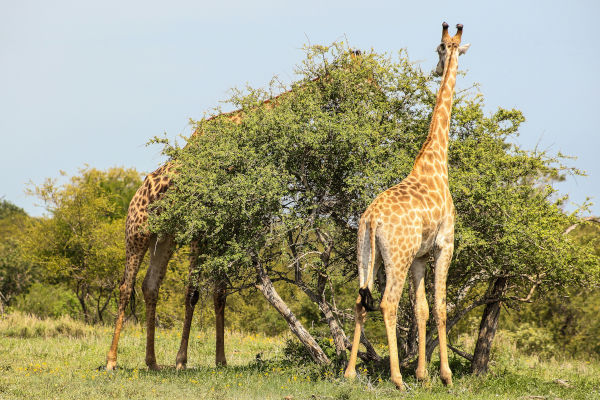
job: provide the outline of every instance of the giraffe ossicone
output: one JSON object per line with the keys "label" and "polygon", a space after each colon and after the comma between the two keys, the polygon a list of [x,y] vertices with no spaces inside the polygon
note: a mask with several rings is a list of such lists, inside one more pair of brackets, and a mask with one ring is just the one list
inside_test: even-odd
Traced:
{"label": "giraffe ossicone", "polygon": [[383,261],[386,278],[385,287],[380,305],[387,334],[390,358],[391,379],[400,390],[404,389],[399,363],[396,338],[397,309],[407,274],[410,270],[415,290],[415,312],[418,331],[418,362],[416,372],[416,378],[422,380],[427,378],[425,346],[426,336],[426,325],[429,315],[429,307],[426,300],[424,281],[426,265],[429,254],[433,250],[435,260],[434,285],[434,314],[437,323],[440,352],[440,376],[445,385],[452,385],[452,374],[448,364],[446,330],[446,280],[454,245],[454,225],[455,211],[448,185],[448,149],[450,118],[459,56],[467,51],[469,45],[461,45],[462,25],[458,24],[456,36],[449,36],[448,24],[444,22],[441,43],[436,49],[440,59],[435,71],[442,77],[427,137],[415,160],[412,171],[403,181],[379,194],[362,215],[359,223],[357,252],[360,287],[355,306],[355,329],[350,359],[344,376],[351,379],[357,375],[355,369],[360,338],[375,279]]}

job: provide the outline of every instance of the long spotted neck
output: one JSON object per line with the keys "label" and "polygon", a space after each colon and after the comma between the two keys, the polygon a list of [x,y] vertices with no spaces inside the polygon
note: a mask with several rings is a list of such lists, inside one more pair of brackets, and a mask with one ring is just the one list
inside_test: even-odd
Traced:
{"label": "long spotted neck", "polygon": [[447,155],[448,149],[450,119],[451,115],[453,95],[456,81],[456,76],[458,65],[458,48],[452,48],[448,57],[448,62],[444,72],[437,98],[430,125],[429,133],[416,159],[413,167],[412,174],[419,175],[435,176],[442,178],[447,184],[448,178],[448,159]]}

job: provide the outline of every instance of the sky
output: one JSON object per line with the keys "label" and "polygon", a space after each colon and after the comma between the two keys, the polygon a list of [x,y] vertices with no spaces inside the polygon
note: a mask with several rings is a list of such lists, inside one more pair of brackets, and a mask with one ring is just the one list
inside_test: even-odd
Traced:
{"label": "sky", "polygon": [[145,146],[150,138],[166,134],[170,139],[190,134],[189,119],[200,119],[228,96],[232,87],[265,87],[275,74],[286,83],[295,80],[294,68],[304,58],[303,44],[328,44],[337,40],[348,41],[351,47],[395,54],[401,48],[425,71],[431,71],[437,62],[435,47],[439,44],[442,22],[464,24],[463,42],[473,45],[459,61],[459,67],[468,74],[457,79],[458,91],[478,82],[489,113],[500,107],[522,109],[526,118],[516,142],[525,149],[536,149],[578,157],[567,164],[587,171],[588,177],[571,177],[555,186],[570,197],[569,211],[592,197],[591,214],[600,215],[600,95],[600,45],[596,36],[600,1],[410,1],[211,1],[136,1],[66,1],[0,0],[0,197],[24,208],[31,216],[44,214],[38,200],[24,193],[29,184],[40,184],[47,178],[59,178],[61,170],[72,176],[86,165],[101,169],[116,166],[132,167],[148,173],[165,162],[158,145]]}

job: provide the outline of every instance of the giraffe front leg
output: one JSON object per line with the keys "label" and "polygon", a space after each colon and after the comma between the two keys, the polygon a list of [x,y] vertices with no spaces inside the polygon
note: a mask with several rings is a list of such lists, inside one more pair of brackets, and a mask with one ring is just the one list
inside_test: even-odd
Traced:
{"label": "giraffe front leg", "polygon": [[426,265],[426,258],[418,258],[413,261],[411,268],[411,272],[415,291],[415,306],[414,310],[417,322],[418,334],[418,363],[416,371],[416,378],[419,380],[427,380],[426,355],[426,324],[429,317],[429,310],[425,293],[424,280]]}
{"label": "giraffe front leg", "polygon": [[386,330],[388,341],[390,361],[391,380],[399,390],[403,391],[405,390],[401,373],[400,373],[398,352],[397,347],[396,333],[397,309],[399,301],[399,296],[397,299],[390,296],[384,295],[380,306],[382,312]]}
{"label": "giraffe front leg", "polygon": [[180,346],[176,358],[176,369],[181,370],[185,369],[187,364],[187,353],[190,333],[194,310],[199,298],[199,294],[198,290],[192,282],[189,282],[186,290],[185,309],[185,317]]}
{"label": "giraffe front leg", "polygon": [[446,316],[447,312],[446,305],[446,283],[447,275],[454,248],[453,239],[444,241],[436,252],[435,257],[435,279],[434,283],[435,289],[435,303],[434,314],[437,322],[440,354],[440,377],[443,383],[448,386],[452,386],[452,374],[448,362],[446,328]]}
{"label": "giraffe front leg", "polygon": [[359,295],[356,301],[355,306],[355,326],[353,342],[351,350],[351,356],[344,374],[345,379],[354,379],[356,376],[356,372],[355,368],[357,359],[358,349],[360,344],[360,340],[361,334],[366,316],[366,311],[361,303],[361,296]]}
{"label": "giraffe front leg", "polygon": [[176,369],[181,370],[185,369],[187,364],[187,355],[189,340],[189,338],[195,307],[199,299],[199,292],[197,288],[198,283],[197,280],[198,266],[199,244],[196,240],[190,244],[189,267],[188,279],[185,300],[185,317],[183,326],[180,346],[176,358]]}

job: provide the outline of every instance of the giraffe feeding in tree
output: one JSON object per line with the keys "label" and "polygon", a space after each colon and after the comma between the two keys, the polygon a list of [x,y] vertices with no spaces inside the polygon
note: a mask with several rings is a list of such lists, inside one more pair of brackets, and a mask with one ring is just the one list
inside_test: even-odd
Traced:
{"label": "giraffe feeding in tree", "polygon": [[[113,370],[116,365],[118,340],[123,326],[126,308],[130,298],[138,271],[147,250],[150,249],[150,263],[142,285],[142,289],[146,306],[146,364],[151,369],[158,369],[154,348],[155,319],[156,307],[160,285],[165,275],[168,263],[175,249],[175,241],[170,235],[161,236],[148,232],[146,225],[151,205],[162,197],[171,184],[171,174],[174,168],[173,163],[167,163],[148,175],[130,202],[126,222],[126,264],[120,290],[118,310],[112,342],[107,357],[106,370]],[[185,299],[185,317],[180,348],[176,360],[177,369],[185,368],[187,360],[187,350],[192,317],[199,294],[192,281],[192,275],[196,269],[198,253],[198,242],[193,242],[190,247],[190,272]],[[226,295],[225,283],[221,281],[215,282],[214,301],[216,320],[216,364],[226,364],[223,340],[224,314]]]}
{"label": "giraffe feeding in tree", "polygon": [[[154,342],[156,306],[160,286],[165,275],[168,263],[176,247],[175,239],[169,235],[159,235],[149,232],[146,226],[151,209],[151,205],[162,198],[171,185],[172,179],[177,172],[174,164],[169,162],[148,175],[130,202],[126,222],[126,264],[120,290],[118,310],[112,342],[107,357],[106,370],[113,370],[116,366],[118,342],[123,326],[126,308],[131,296],[137,274],[146,252],[150,249],[150,262],[142,285],[142,289],[146,306],[146,355],[145,362],[150,369],[159,369],[156,359]],[[190,244],[189,275],[185,298],[185,316],[180,347],[176,359],[176,369],[185,369],[187,362],[187,353],[190,330],[195,306],[199,298],[199,293],[193,282],[193,274],[197,272],[199,249],[199,243],[195,241]],[[227,286],[224,279],[217,279],[214,283],[213,297],[216,321],[216,365],[226,365],[224,346],[224,315],[227,293]],[[226,118],[236,124],[241,124],[244,114],[243,109],[218,115],[209,119]],[[288,91],[262,102],[267,109],[275,108],[277,101],[292,91]],[[360,55],[360,51],[353,51],[353,57]],[[202,133],[195,131],[192,136]],[[321,79],[317,77],[313,81]]]}
{"label": "giraffe feeding in tree", "polygon": [[354,379],[358,348],[367,310],[374,311],[371,293],[374,281],[383,260],[385,275],[385,287],[380,305],[387,334],[390,358],[391,379],[400,390],[404,388],[399,366],[396,336],[397,310],[406,276],[410,268],[416,294],[415,310],[418,332],[418,360],[416,378],[422,380],[427,378],[425,345],[426,325],[429,315],[424,283],[426,265],[431,249],[435,259],[434,296],[435,300],[434,311],[438,329],[440,352],[440,377],[446,385],[452,385],[452,374],[448,364],[446,337],[446,278],[454,247],[454,207],[449,188],[447,158],[450,120],[459,56],[467,51],[469,44],[460,46],[463,26],[458,23],[456,36],[451,37],[448,32],[448,24],[443,23],[442,39],[437,49],[439,61],[435,72],[442,77],[426,140],[417,156],[411,173],[401,182],[378,195],[362,215],[359,224],[357,251],[360,287],[355,306],[355,330],[350,359],[345,372],[345,377]]}

